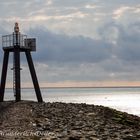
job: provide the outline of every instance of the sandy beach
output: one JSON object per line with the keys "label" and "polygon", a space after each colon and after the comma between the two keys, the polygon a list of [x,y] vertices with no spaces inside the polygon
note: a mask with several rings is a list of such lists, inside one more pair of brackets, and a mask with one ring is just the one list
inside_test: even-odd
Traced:
{"label": "sandy beach", "polygon": [[85,140],[136,140],[140,139],[140,131],[139,133],[140,125],[140,118],[136,116],[121,112],[107,107],[91,105],[84,104],[64,103],[57,102],[51,103],[39,103],[31,101],[25,101],[17,102],[11,101],[8,101],[0,103],[1,116],[0,114],[0,139],[9,140],[13,140],[17,139],[19,140],[23,139],[30,140]]}

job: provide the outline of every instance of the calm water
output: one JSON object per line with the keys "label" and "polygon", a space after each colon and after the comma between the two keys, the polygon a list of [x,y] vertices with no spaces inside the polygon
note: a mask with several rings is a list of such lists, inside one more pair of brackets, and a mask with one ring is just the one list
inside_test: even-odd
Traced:
{"label": "calm water", "polygon": [[[70,103],[68,102],[77,103],[85,103],[89,104],[102,105],[110,107],[133,114],[140,116],[140,88],[42,88],[41,90],[44,101],[49,102],[63,102]],[[22,89],[22,99],[25,100],[35,100],[36,102],[36,98],[35,94],[34,89]],[[14,97],[12,89],[6,89],[5,98],[5,100],[12,100],[15,98]]]}

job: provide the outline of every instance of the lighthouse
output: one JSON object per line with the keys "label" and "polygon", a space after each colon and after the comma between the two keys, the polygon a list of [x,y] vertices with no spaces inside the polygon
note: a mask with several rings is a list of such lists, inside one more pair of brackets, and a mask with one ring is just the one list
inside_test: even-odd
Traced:
{"label": "lighthouse", "polygon": [[19,24],[16,22],[14,26],[14,32],[11,34],[2,36],[2,45],[4,53],[3,63],[1,76],[0,91],[0,102],[3,102],[4,100],[5,88],[7,73],[8,63],[9,57],[9,53],[13,53],[13,69],[12,67],[13,73],[13,90],[16,102],[21,101],[21,75],[20,70],[21,72],[20,63],[20,53],[23,52],[25,53],[30,72],[36,95],[38,102],[43,102],[43,101],[39,85],[36,73],[34,66],[33,61],[31,54],[32,51],[36,51],[36,39],[34,38],[27,38],[27,35],[24,35],[20,33]]}

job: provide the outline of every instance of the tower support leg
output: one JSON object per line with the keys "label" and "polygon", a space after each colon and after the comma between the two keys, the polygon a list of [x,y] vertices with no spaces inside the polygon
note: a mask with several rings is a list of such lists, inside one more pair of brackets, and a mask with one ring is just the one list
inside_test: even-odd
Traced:
{"label": "tower support leg", "polygon": [[14,77],[15,81],[15,97],[16,95],[15,99],[16,97],[16,102],[20,101],[21,99],[21,91],[20,76],[20,52],[18,48],[16,48],[14,52],[14,64],[15,78]]}
{"label": "tower support leg", "polygon": [[4,51],[4,55],[3,64],[2,70],[1,81],[0,94],[0,102],[3,102],[5,89],[6,78],[7,74],[8,63],[9,55],[9,51]]}
{"label": "tower support leg", "polygon": [[30,71],[31,75],[35,90],[38,102],[43,102],[43,100],[41,94],[40,88],[38,82],[35,70],[33,62],[30,51],[27,51],[25,52],[26,56]]}

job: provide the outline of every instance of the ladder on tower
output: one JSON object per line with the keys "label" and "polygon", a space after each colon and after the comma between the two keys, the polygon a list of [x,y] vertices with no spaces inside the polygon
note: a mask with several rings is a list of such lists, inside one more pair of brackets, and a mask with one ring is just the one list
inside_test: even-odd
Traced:
{"label": "ladder on tower", "polygon": [[15,78],[16,80],[15,74],[16,76],[15,71],[15,66],[16,68],[15,63],[14,54],[13,57],[13,68],[10,69],[13,70],[13,89],[14,97],[16,97],[16,83]]}
{"label": "ladder on tower", "polygon": [[[13,70],[13,89],[14,97],[16,97],[16,68],[17,68],[15,64],[15,59],[13,54],[13,68],[10,69]],[[19,69],[22,70],[22,68]]]}
{"label": "ladder on tower", "polygon": [[13,69],[13,88],[14,98],[16,96],[16,92],[15,81],[15,66]]}

